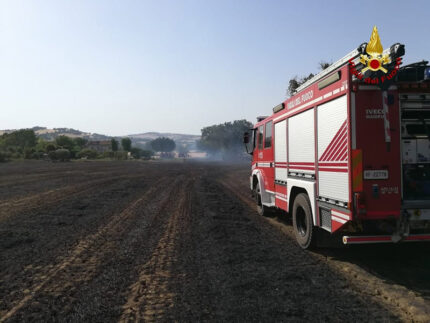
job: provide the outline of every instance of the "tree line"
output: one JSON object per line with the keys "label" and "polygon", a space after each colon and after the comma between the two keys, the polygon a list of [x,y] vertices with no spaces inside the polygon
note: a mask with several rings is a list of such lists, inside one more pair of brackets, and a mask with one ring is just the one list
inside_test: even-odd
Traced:
{"label": "tree line", "polygon": [[206,127],[201,130],[201,138],[197,145],[199,149],[207,152],[211,156],[220,158],[224,160],[239,160],[247,158],[243,142],[243,134],[254,126],[252,123],[244,119],[242,120],[236,120],[232,122],[226,122],[222,124],[219,124]]}
{"label": "tree line", "polygon": [[58,161],[66,161],[72,159],[92,159],[105,158],[121,160],[131,157],[149,159],[153,156],[155,152],[170,153],[175,149],[176,145],[172,139],[162,137],[153,140],[146,145],[145,149],[134,147],[130,138],[123,138],[119,141],[114,138],[111,139],[110,144],[107,150],[102,152],[89,148],[90,142],[86,139],[79,137],[73,138],[63,135],[56,138],[52,141],[48,141],[37,137],[33,129],[23,129],[9,133],[5,133],[0,136],[0,162],[19,159],[48,159]]}

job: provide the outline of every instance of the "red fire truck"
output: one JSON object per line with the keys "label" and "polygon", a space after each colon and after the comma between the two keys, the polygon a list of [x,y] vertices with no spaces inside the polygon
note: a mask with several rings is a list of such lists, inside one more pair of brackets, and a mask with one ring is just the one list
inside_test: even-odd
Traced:
{"label": "red fire truck", "polygon": [[[244,141],[252,158],[252,173],[250,177],[250,187],[256,200],[259,215],[268,215],[275,209],[287,211],[292,217],[293,227],[297,241],[302,248],[307,248],[315,243],[317,231],[325,230],[342,239],[344,244],[377,243],[430,240],[430,68],[427,61],[399,68],[405,46],[396,44],[383,52],[392,64],[385,72],[378,71],[369,78],[362,77],[367,64],[376,70],[378,62],[367,62],[362,58],[367,45],[365,43],[299,87],[293,96],[274,108],[272,116],[260,117],[250,133],[245,134]],[[379,83],[391,75],[391,80],[382,90]]]}

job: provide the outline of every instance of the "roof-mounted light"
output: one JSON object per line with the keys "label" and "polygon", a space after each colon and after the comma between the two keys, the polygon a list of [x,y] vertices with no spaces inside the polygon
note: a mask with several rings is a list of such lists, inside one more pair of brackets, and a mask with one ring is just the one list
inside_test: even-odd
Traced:
{"label": "roof-mounted light", "polygon": [[426,67],[428,68],[425,68],[424,73],[424,80],[430,80],[430,67]]}

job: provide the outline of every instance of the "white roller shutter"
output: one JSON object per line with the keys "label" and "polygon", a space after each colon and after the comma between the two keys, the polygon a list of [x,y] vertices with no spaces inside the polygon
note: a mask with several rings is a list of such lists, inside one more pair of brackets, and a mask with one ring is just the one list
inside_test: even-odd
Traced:
{"label": "white roller shutter", "polygon": [[275,124],[275,148],[274,146],[275,152],[275,180],[280,181],[287,181],[287,171],[286,167],[287,157],[287,153],[286,130],[286,120],[281,121]]}
{"label": "white roller shutter", "polygon": [[319,182],[319,196],[345,202],[349,200],[348,166],[348,150],[347,139],[348,135],[347,114],[347,96],[345,95],[317,107],[318,133],[318,154],[319,172],[318,176]]}
{"label": "white roller shutter", "polygon": [[314,110],[311,109],[294,116],[289,119],[288,126],[289,161],[290,172],[297,170],[298,172],[307,173],[314,173],[313,167],[315,160],[315,146],[314,123]]}

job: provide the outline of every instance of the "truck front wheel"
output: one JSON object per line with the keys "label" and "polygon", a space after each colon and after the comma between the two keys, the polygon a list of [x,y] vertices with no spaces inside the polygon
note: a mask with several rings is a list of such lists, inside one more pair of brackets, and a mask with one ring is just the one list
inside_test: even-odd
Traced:
{"label": "truck front wheel", "polygon": [[259,185],[257,183],[255,196],[257,204],[257,213],[262,216],[269,216],[270,211],[268,207],[263,205],[262,200],[262,198]]}
{"label": "truck front wheel", "polygon": [[314,229],[312,217],[312,213],[310,203],[307,194],[301,193],[297,195],[294,201],[293,208],[293,216],[292,214],[293,222],[293,227],[296,239],[299,245],[304,249],[309,248],[313,243],[315,239],[314,234]]}

